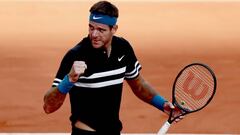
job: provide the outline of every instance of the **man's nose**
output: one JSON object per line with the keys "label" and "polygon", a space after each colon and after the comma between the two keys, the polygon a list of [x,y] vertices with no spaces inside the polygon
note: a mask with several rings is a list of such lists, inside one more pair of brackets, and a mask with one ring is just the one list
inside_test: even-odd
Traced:
{"label": "man's nose", "polygon": [[97,37],[99,35],[99,31],[97,30],[93,30],[92,35],[93,37]]}

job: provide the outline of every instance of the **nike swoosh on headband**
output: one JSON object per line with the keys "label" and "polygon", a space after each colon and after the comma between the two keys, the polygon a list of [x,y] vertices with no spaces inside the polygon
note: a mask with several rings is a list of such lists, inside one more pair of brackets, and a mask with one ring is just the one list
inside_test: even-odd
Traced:
{"label": "nike swoosh on headband", "polygon": [[117,19],[117,17],[113,17],[108,15],[100,14],[102,13],[98,13],[92,12],[94,13],[91,13],[89,17],[89,21],[94,21],[95,22],[104,24],[114,26],[112,25],[116,25]]}
{"label": "nike swoosh on headband", "polygon": [[93,16],[94,21],[95,20],[102,19],[104,17],[101,17]]}

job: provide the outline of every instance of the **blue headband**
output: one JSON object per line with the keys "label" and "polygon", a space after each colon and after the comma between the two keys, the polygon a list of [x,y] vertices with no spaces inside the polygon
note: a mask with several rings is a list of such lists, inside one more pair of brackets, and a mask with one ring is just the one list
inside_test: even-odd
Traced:
{"label": "blue headband", "polygon": [[112,26],[116,25],[117,19],[116,17],[112,17],[107,15],[102,15],[104,14],[93,12],[95,13],[91,13],[89,19],[91,21],[104,24]]}

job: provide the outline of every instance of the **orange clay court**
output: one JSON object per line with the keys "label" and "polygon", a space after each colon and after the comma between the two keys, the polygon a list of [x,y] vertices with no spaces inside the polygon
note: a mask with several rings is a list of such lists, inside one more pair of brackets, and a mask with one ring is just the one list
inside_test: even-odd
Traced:
{"label": "orange clay court", "polygon": [[[174,125],[170,128],[169,133],[195,133],[199,134],[203,133],[230,134],[240,134],[239,120],[240,108],[240,91],[239,87],[240,83],[240,9],[240,2],[231,2],[223,1],[219,2],[213,1],[196,2],[175,0],[177,1],[173,1],[143,2],[145,1],[126,2],[112,1],[120,10],[119,27],[117,35],[122,36],[129,40],[133,46],[140,62],[143,66],[142,73],[145,78],[165,97],[171,101],[171,90],[173,82],[179,70],[187,64],[194,62],[202,62],[208,64],[216,73],[218,80],[217,92],[212,102],[205,108],[199,112],[190,115],[179,123]],[[54,78],[61,60],[66,51],[80,41],[83,37],[87,35],[89,7],[97,1],[26,1],[2,0],[0,4],[0,95],[0,133],[17,132],[70,132],[71,130],[69,118],[70,114],[70,110],[68,98],[60,109],[54,113],[47,116],[42,109],[44,94],[50,87]],[[123,123],[123,133],[156,133],[168,117],[153,107],[144,103],[135,97],[127,85],[125,84],[121,108],[121,119]]]}

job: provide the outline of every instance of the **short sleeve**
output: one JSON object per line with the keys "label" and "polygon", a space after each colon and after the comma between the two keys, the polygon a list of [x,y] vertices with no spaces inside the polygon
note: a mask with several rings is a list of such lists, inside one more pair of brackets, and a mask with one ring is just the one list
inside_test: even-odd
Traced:
{"label": "short sleeve", "polygon": [[139,62],[140,61],[138,61],[133,49],[129,43],[129,46],[127,58],[127,66],[126,70],[125,77],[126,80],[135,79],[137,77],[138,77],[139,74],[142,67],[141,66]]}
{"label": "short sleeve", "polygon": [[56,75],[54,80],[52,84],[52,87],[57,87],[61,81],[62,81],[66,74],[67,75],[71,69],[74,59],[73,61],[73,51],[71,50],[69,50],[65,55],[62,60],[59,68]]}

